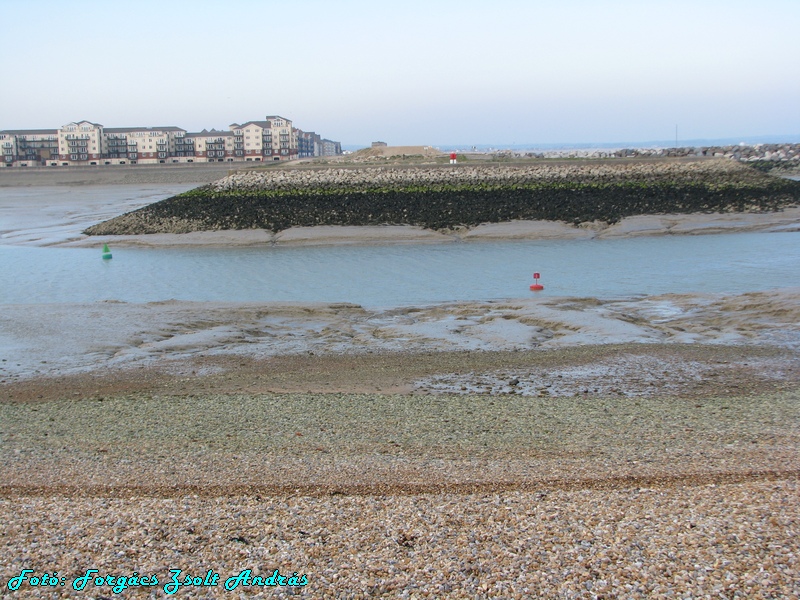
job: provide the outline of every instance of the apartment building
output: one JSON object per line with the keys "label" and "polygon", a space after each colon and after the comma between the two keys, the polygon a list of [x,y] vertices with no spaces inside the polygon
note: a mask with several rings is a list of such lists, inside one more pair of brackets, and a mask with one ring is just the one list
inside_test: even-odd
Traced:
{"label": "apartment building", "polygon": [[103,130],[102,125],[86,121],[68,123],[58,131],[58,161],[65,166],[72,164],[98,164],[101,158],[105,153]]}
{"label": "apartment building", "polygon": [[232,162],[235,160],[234,149],[234,135],[232,131],[220,131],[213,129],[209,131],[204,129],[202,132],[186,134],[187,143],[186,147],[194,145],[194,156],[192,162]]}
{"label": "apartment building", "polygon": [[151,128],[140,127],[104,128],[102,132],[104,143],[104,153],[102,157],[102,164],[157,164],[171,162],[182,162],[174,160],[178,155],[178,146],[182,157],[186,155],[183,140],[186,134],[185,130],[172,126]]}
{"label": "apartment building", "polygon": [[[72,122],[58,129],[36,130],[0,130],[0,164],[7,166],[47,166],[106,165],[289,160],[323,155],[324,152],[341,153],[341,144],[321,139],[318,134],[305,132],[293,127],[292,121],[280,116],[268,116],[263,120],[230,125],[229,131],[209,130],[193,133],[176,126],[154,127],[108,127],[88,121]],[[303,145],[303,153],[299,150],[300,139]]]}
{"label": "apartment building", "polygon": [[234,155],[246,161],[259,161],[272,160],[273,148],[272,130],[270,120],[250,121],[241,125],[235,123],[229,126],[234,136]]}
{"label": "apartment building", "polygon": [[322,156],[333,156],[342,154],[341,143],[333,141],[326,139],[322,139]]}
{"label": "apartment building", "polygon": [[323,148],[321,135],[311,132],[305,132],[296,128],[294,131],[298,141],[298,158],[309,158],[318,156],[322,156]]}
{"label": "apartment building", "polygon": [[59,158],[59,129],[38,129],[36,130],[12,130],[0,131],[0,152],[2,152],[2,164],[9,166],[28,166],[57,165]]}
{"label": "apartment building", "polygon": [[299,157],[298,148],[297,130],[293,128],[291,120],[278,116],[268,116],[262,121],[250,121],[241,125],[234,123],[229,127],[234,136],[234,156],[244,161],[261,161],[292,160]]}

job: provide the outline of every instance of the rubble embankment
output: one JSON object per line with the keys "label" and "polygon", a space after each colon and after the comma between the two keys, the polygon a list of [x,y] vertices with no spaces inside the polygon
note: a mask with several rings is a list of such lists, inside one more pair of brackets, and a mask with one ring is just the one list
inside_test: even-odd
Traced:
{"label": "rubble embankment", "polygon": [[411,225],[436,230],[469,228],[485,223],[499,223],[517,220],[549,220],[576,224],[599,221],[612,224],[628,216],[674,213],[708,213],[776,211],[800,204],[800,182],[775,177],[735,161],[710,159],[690,161],[579,162],[562,164],[499,165],[460,165],[436,167],[399,167],[251,170],[234,173],[217,181],[88,228],[86,235],[119,235],[253,229],[277,232],[293,227],[329,225]]}
{"label": "rubble embankment", "polygon": [[600,148],[584,149],[556,149],[536,151],[500,151],[498,155],[542,159],[554,159],[587,158],[592,159],[617,158],[725,158],[752,163],[758,163],[762,170],[796,170],[800,165],[800,143],[773,143],[771,144],[744,144],[717,146],[701,146],[605,149]]}

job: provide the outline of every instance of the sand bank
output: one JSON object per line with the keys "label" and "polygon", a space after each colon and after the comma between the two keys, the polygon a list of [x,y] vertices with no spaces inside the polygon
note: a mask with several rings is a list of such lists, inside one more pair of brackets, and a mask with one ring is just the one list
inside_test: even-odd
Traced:
{"label": "sand bank", "polygon": [[758,213],[659,215],[629,217],[613,225],[594,223],[577,226],[561,222],[541,221],[515,221],[506,223],[486,224],[473,228],[454,231],[439,232],[412,226],[338,226],[294,227],[275,234],[265,230],[228,230],[171,234],[167,233],[138,235],[101,236],[84,236],[77,232],[69,239],[51,245],[78,247],[94,247],[107,243],[117,246],[250,246],[267,245],[288,246],[311,245],[366,245],[379,244],[478,242],[478,241],[619,238],[655,235],[690,235],[719,233],[800,231],[800,207],[792,207],[779,212]]}

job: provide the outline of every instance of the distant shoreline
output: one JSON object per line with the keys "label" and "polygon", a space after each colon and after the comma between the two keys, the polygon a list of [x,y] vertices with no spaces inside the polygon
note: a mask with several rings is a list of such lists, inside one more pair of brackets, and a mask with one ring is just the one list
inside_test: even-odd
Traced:
{"label": "distant shoreline", "polygon": [[239,165],[208,163],[197,164],[114,166],[8,168],[0,169],[0,188],[11,187],[54,186],[60,185],[73,186],[146,184],[203,184],[210,183],[228,175],[232,171],[239,170]]}

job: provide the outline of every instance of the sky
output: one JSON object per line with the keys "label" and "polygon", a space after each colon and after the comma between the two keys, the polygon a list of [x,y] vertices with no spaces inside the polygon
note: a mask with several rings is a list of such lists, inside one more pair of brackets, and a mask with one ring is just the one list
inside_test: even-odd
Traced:
{"label": "sky", "polygon": [[0,66],[0,129],[53,128],[84,119],[110,127],[175,125],[194,132],[278,115],[291,119],[295,126],[354,147],[379,140],[394,145],[493,145],[644,142],[678,139],[711,139],[778,135],[800,137],[800,0],[421,0],[384,1],[340,0],[139,0],[135,3],[104,0],[0,0],[0,22],[5,50]]}

